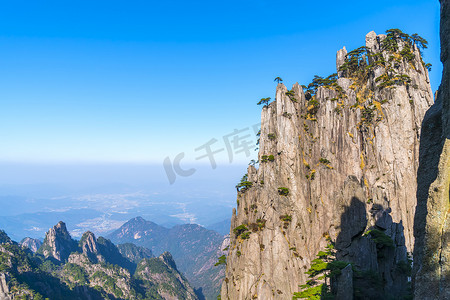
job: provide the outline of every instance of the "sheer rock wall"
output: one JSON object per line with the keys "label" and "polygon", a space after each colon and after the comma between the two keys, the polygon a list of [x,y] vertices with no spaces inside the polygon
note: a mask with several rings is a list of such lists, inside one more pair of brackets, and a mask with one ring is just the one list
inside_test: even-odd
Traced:
{"label": "sheer rock wall", "polygon": [[[395,264],[406,259],[406,252],[413,249],[413,221],[416,203],[416,174],[418,166],[420,128],[425,112],[434,103],[427,72],[421,60],[419,50],[413,46],[413,62],[403,60],[394,66],[398,73],[408,75],[411,80],[410,84],[384,88],[375,80],[386,70],[381,66],[376,66],[363,81],[338,70],[337,84],[341,87],[319,87],[315,97],[320,106],[316,109],[299,84],[294,84],[291,94],[281,82],[276,89],[276,101],[262,109],[259,160],[259,169],[248,167],[248,179],[253,186],[238,193],[238,206],[232,217],[230,250],[227,259],[226,278],[222,287],[222,299],[289,299],[307,279],[305,273],[318,252],[324,249],[330,239],[336,242],[339,258],[350,261],[359,257],[358,249],[372,249],[372,256],[359,262],[361,269],[374,268],[390,282],[395,271]],[[390,254],[389,263],[377,261],[375,243],[363,237],[364,232],[374,226],[384,231],[395,242],[395,249]],[[390,54],[380,50],[384,36],[371,32],[366,37],[366,45],[370,53],[382,56],[388,61]],[[235,234],[233,229],[243,224],[251,231],[247,239]],[[337,53],[337,69],[344,63],[347,52],[345,48]],[[369,121],[368,112],[373,114]]]}
{"label": "sheer rock wall", "polygon": [[441,0],[441,60],[444,66],[443,75],[436,102],[427,112],[422,127],[422,138],[420,148],[420,161],[417,180],[418,182],[417,205],[414,228],[417,245],[414,254],[414,293],[416,299],[450,299],[450,163],[450,48],[450,2],[446,0]]}

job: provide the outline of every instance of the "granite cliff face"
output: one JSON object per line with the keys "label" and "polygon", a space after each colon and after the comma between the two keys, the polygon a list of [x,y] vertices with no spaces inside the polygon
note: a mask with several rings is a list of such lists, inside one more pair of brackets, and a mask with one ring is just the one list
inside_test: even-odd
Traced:
{"label": "granite cliff face", "polygon": [[8,296],[9,292],[9,288],[6,282],[6,278],[4,274],[0,274],[0,300],[8,300],[12,299]]}
{"label": "granite cliff face", "polygon": [[427,112],[422,127],[422,138],[420,148],[420,161],[417,180],[418,184],[417,205],[414,228],[416,241],[416,246],[414,250],[414,292],[416,299],[450,299],[450,293],[450,158],[450,29],[450,2],[446,0],[441,0],[441,60],[444,66],[443,76],[435,104]]}
{"label": "granite cliff face", "polygon": [[130,243],[124,243],[126,244],[121,244],[117,245],[117,247],[122,255],[132,262],[137,264],[143,259],[150,258],[154,257],[150,249],[144,248],[145,247],[140,247]]}
{"label": "granite cliff face", "polygon": [[[188,281],[180,274],[174,261],[170,253],[166,252],[162,254],[159,258],[143,258],[139,263],[134,263],[121,254],[119,248],[114,245],[111,241],[102,237],[96,238],[94,234],[88,231],[84,233],[79,243],[82,253],[75,252],[69,255],[68,262],[64,268],[62,274],[64,281],[71,285],[82,284],[93,287],[98,286],[102,288],[107,295],[115,297],[119,299],[134,299],[138,298],[144,294],[152,299],[198,299]],[[138,250],[140,248],[136,246],[127,248],[133,252],[139,251],[143,256],[146,251]],[[84,279],[80,281],[79,272],[84,273]]]}
{"label": "granite cliff face", "polygon": [[12,242],[12,241],[6,233],[2,230],[0,230],[0,244],[11,244]]}
{"label": "granite cliff face", "polygon": [[0,229],[0,299],[84,299],[88,300],[105,299],[198,299],[191,285],[179,271],[170,253],[166,252],[157,258],[153,257],[150,250],[130,244],[121,246],[123,253],[110,241],[102,237],[96,238],[92,232],[85,232],[78,243],[71,238],[64,223],[61,222],[49,230],[44,243],[35,255],[30,249],[13,241]]}
{"label": "granite cliff face", "polygon": [[186,277],[200,296],[209,299],[215,299],[220,292],[221,283],[224,277],[224,266],[214,266],[220,256],[224,255],[221,250],[226,247],[226,243],[228,240],[218,233],[195,224],[191,224],[177,225],[170,229],[145,220],[139,216],[130,220],[107,237],[117,244],[130,243],[145,247],[151,250],[153,254],[159,255],[166,251],[170,252],[177,263],[178,268]]}
{"label": "granite cliff face", "polygon": [[[114,245],[110,240],[100,237],[96,239],[94,234],[90,231],[86,231],[79,242],[79,247],[83,255],[88,258],[90,262],[95,263],[107,263],[119,266],[130,271],[130,272],[134,272],[135,268],[135,263],[132,262],[126,257],[121,254],[119,248]],[[69,262],[74,254],[72,253],[69,257]]]}
{"label": "granite cliff face", "polygon": [[[183,299],[190,300],[194,300],[198,299],[193,289],[189,284],[184,276],[178,272],[174,272],[177,268],[174,260],[170,253],[165,252],[157,258],[143,259],[138,265],[135,276],[141,280],[142,284],[150,288],[153,287],[158,287],[158,292],[163,299],[172,300]],[[158,273],[154,271],[158,269]]]}
{"label": "granite cliff face", "polygon": [[27,237],[20,242],[20,245],[29,249],[34,253],[36,253],[40,247],[41,247],[42,243],[40,240]]}
{"label": "granite cliff face", "polygon": [[61,262],[65,261],[69,257],[70,253],[77,250],[77,244],[71,237],[68,231],[64,222],[59,222],[58,224],[49,229],[47,233],[43,243],[39,249],[38,248],[38,253],[44,255],[46,258],[51,257],[57,261]]}
{"label": "granite cliff face", "polygon": [[[423,117],[433,101],[427,70],[418,46],[399,31],[394,30],[385,35],[376,35],[373,31],[366,36],[366,46],[347,53],[345,48],[337,53],[337,76],[316,79],[307,88],[295,83],[290,91],[280,82],[276,88],[276,100],[262,108],[259,159],[259,169],[249,166],[247,175],[239,186],[237,210],[233,211],[231,230],[231,243],[227,261],[226,277],[222,287],[222,299],[289,299],[308,278],[307,271],[318,252],[333,244],[336,251],[336,259],[354,265],[331,280],[331,291],[341,299],[358,298],[363,290],[370,299],[380,299],[388,295],[398,297],[408,294],[408,253],[414,248],[413,224],[416,202],[416,174],[418,166],[420,129]],[[379,284],[369,284],[361,274],[370,274]],[[343,290],[353,290],[353,295],[349,295]]]}

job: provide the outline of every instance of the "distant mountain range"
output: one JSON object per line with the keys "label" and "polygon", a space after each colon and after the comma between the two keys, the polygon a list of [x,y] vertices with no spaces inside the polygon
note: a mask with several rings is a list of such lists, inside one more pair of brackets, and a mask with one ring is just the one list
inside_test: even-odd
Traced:
{"label": "distant mountain range", "polygon": [[172,196],[151,195],[135,192],[137,193],[113,194],[94,194],[63,196],[48,198],[40,198],[13,196],[0,196],[0,202],[2,206],[0,213],[0,228],[6,231],[11,238],[18,241],[26,237],[37,238],[42,238],[48,229],[61,220],[65,221],[69,226],[71,236],[79,240],[84,232],[91,231],[98,236],[105,236],[117,229],[130,219],[136,216],[141,216],[158,224],[168,228],[178,225],[189,223],[195,223],[225,235],[229,233],[231,207],[223,203],[205,204],[205,199],[189,199],[189,201]]}
{"label": "distant mountain range", "polygon": [[203,294],[208,299],[215,299],[220,292],[220,288],[224,275],[224,266],[214,266],[220,256],[226,254],[223,250],[228,246],[228,239],[216,232],[194,224],[177,225],[169,229],[139,217],[129,221],[111,234],[107,236],[110,240],[118,244],[129,243],[145,247],[151,250],[154,254],[158,255],[168,250],[173,256],[179,269],[187,278],[194,287],[199,295]]}
{"label": "distant mountain range", "polygon": [[228,219],[206,226],[206,228],[217,232],[223,235],[227,235],[230,233],[231,219]]}
{"label": "distant mountain range", "polygon": [[176,264],[170,253],[166,252],[154,258],[150,250],[131,244],[116,246],[110,241],[102,237],[96,238],[94,234],[87,231],[79,242],[72,239],[64,223],[60,222],[47,232],[44,242],[35,254],[27,247],[36,243],[31,239],[26,239],[20,244],[13,242],[4,231],[0,231],[0,299],[7,299],[117,299],[187,299],[194,300],[199,299],[186,279],[177,269]]}
{"label": "distant mountain range", "polygon": [[[90,231],[85,232],[79,241],[73,240],[64,222],[60,222],[48,230],[43,242],[30,238],[23,239],[20,244],[12,241],[5,232],[0,231],[0,283],[0,291],[7,291],[0,298],[13,299],[22,297],[33,299],[210,299],[216,299],[224,273],[223,266],[214,267],[226,244],[227,240],[220,234],[197,225],[180,225],[169,229],[138,217],[129,221],[108,237],[118,244],[117,247],[109,238],[97,237]],[[189,282],[192,278],[192,287]]]}

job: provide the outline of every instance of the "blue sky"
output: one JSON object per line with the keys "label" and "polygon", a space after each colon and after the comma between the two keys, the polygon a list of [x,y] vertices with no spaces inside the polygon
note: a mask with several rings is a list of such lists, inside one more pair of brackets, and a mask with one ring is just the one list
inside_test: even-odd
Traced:
{"label": "blue sky", "polygon": [[[344,46],[351,49],[364,45],[364,35],[372,30],[381,33],[390,28],[399,28],[410,34],[417,32],[431,43],[425,54],[425,60],[432,63],[431,82],[434,91],[439,85],[442,69],[439,60],[439,1],[433,1],[282,1],[239,1],[0,1],[0,162],[41,163],[149,163],[162,164],[163,159],[185,151],[185,162],[198,163],[194,149],[214,138],[218,140],[217,146],[223,148],[222,137],[236,129],[244,129],[259,122],[261,109],[254,104],[262,97],[273,97],[275,86],[273,78],[280,75],[288,86],[296,82],[307,84],[315,74],[328,75],[335,72],[335,52]],[[241,163],[250,159],[241,153],[233,161]],[[229,163],[224,150],[218,162]]]}

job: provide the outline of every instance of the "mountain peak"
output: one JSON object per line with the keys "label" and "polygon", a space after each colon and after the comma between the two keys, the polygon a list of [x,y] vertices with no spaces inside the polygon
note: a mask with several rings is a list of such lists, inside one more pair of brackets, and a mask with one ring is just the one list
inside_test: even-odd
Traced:
{"label": "mountain peak", "polygon": [[79,242],[79,247],[81,247],[83,254],[85,254],[90,260],[95,262],[98,261],[98,257],[99,251],[97,241],[94,234],[92,232],[88,231],[83,234],[81,239]]}
{"label": "mountain peak", "polygon": [[[299,290],[299,286],[311,279],[305,271],[314,263],[317,253],[334,243],[338,259],[353,263],[360,270],[370,270],[387,280],[384,288],[399,298],[406,293],[407,277],[396,276],[394,287],[392,276],[399,264],[406,262],[407,252],[413,249],[413,225],[420,129],[425,112],[433,102],[427,69],[417,45],[418,36],[411,36],[396,29],[390,29],[383,36],[370,31],[364,38],[364,45],[349,52],[344,48],[338,51],[336,58],[337,73],[322,77],[316,75],[308,85],[294,87],[289,92],[282,83],[276,86],[276,100],[262,109],[258,159],[260,168],[248,167],[248,188],[239,190],[237,208],[232,217],[230,253],[227,258],[227,280],[223,285],[222,299],[251,299],[256,293],[260,299],[283,299]],[[388,239],[391,253],[378,255],[376,244],[366,233],[376,227],[371,236],[380,235]],[[373,298],[385,298],[382,291],[374,291]],[[370,211],[375,204],[383,209]],[[276,287],[278,295],[274,294],[271,287]]]}
{"label": "mountain peak", "polygon": [[85,240],[96,240],[94,233],[93,233],[90,231],[86,231],[82,236],[79,242],[80,246],[81,245],[87,241]]}
{"label": "mountain peak", "polygon": [[21,246],[29,249],[34,253],[36,253],[42,244],[42,243],[40,240],[31,238],[29,237],[25,237],[20,243]]}
{"label": "mountain peak", "polygon": [[[150,249],[152,254],[159,256],[150,261],[161,263],[172,268],[176,268],[185,275],[195,288],[201,288],[205,296],[209,299],[217,296],[224,273],[223,267],[214,267],[218,256],[224,255],[219,251],[224,238],[221,234],[196,224],[191,224],[177,225],[169,229],[146,220],[145,223],[138,223],[143,218],[133,218],[108,236],[112,241],[118,244],[131,243]],[[138,257],[146,258],[147,254],[141,255],[142,251],[125,245],[118,248],[135,262]],[[146,264],[143,262],[140,266],[142,267]],[[164,253],[168,251],[171,253]]]}
{"label": "mountain peak", "polygon": [[450,194],[449,190],[450,184],[450,0],[441,0],[441,26],[440,30],[441,44],[441,61],[444,67],[441,84],[433,107],[429,109],[423,121],[420,148],[420,155],[418,175],[417,204],[414,227],[415,231],[415,237],[413,281],[415,299],[450,299]]}
{"label": "mountain peak", "polygon": [[[159,286],[158,293],[167,295],[168,291],[172,296],[162,298],[167,299],[176,299],[197,300],[198,298],[190,284],[182,274],[177,270],[171,254],[166,252],[157,258],[150,258],[144,259],[139,263],[135,273],[135,276],[150,286]],[[157,272],[158,276],[153,275]]]}
{"label": "mountain peak", "polygon": [[133,218],[128,221],[124,224],[123,224],[121,228],[131,228],[138,229],[136,228],[146,229],[150,228],[161,227],[155,223],[147,220],[139,216],[134,218]]}
{"label": "mountain peak", "polygon": [[116,241],[120,240],[121,243],[129,242],[134,243],[139,240],[155,236],[163,235],[167,233],[168,229],[155,223],[148,221],[141,217],[136,217],[131,219],[124,224],[118,229],[112,233],[108,237],[112,240]]}
{"label": "mountain peak", "polygon": [[0,244],[5,244],[3,243],[11,244],[12,242],[12,241],[6,233],[2,230],[0,230]]}
{"label": "mountain peak", "polygon": [[66,225],[63,221],[59,221],[54,227],[59,228],[65,228],[66,230]]}
{"label": "mountain peak", "polygon": [[159,256],[159,260],[160,258],[165,264],[174,269],[177,270],[176,264],[171,253],[166,251],[167,252],[165,252]]}
{"label": "mountain peak", "polygon": [[59,221],[53,228],[57,234],[58,233],[61,236],[59,237],[70,238],[70,234],[67,229],[66,225],[63,221]]}
{"label": "mountain peak", "polygon": [[130,219],[126,224],[128,223],[133,224],[140,224],[149,222],[140,216],[137,216],[137,217]]}
{"label": "mountain peak", "polygon": [[45,237],[44,242],[39,249],[38,253],[42,254],[46,257],[52,257],[58,261],[65,261],[69,256],[72,251],[76,251],[78,248],[77,244],[71,237],[64,222],[60,221],[47,232]]}

